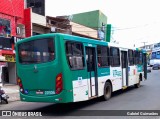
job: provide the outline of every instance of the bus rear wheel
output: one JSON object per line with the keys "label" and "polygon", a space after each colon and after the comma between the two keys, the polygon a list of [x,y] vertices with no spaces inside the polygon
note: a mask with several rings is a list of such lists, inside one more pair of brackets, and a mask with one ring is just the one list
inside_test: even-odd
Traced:
{"label": "bus rear wheel", "polygon": [[140,77],[139,80],[137,84],[135,84],[135,87],[138,88],[140,87]]}
{"label": "bus rear wheel", "polygon": [[104,88],[104,97],[103,97],[105,101],[109,100],[111,98],[112,88],[111,84],[108,82],[106,82]]}

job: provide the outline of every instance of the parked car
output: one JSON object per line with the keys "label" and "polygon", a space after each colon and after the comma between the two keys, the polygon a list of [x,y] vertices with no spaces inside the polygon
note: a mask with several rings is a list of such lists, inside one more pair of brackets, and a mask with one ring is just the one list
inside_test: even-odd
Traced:
{"label": "parked car", "polygon": [[152,68],[154,70],[159,70],[160,68],[160,64],[154,64]]}
{"label": "parked car", "polygon": [[151,72],[151,69],[153,69],[149,66],[147,66],[147,73]]}

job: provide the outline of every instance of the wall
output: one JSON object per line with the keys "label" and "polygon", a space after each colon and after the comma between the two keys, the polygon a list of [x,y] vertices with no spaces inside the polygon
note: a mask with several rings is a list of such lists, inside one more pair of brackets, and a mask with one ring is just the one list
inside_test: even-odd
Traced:
{"label": "wall", "polygon": [[31,28],[32,30],[31,17],[31,12],[32,12],[30,8],[26,9],[24,11],[24,20],[25,26],[26,32],[25,30],[26,37],[30,37],[32,35]]}
{"label": "wall", "polygon": [[32,33],[33,32],[40,33],[41,34],[50,33],[50,29],[48,27],[48,29],[41,26],[39,26],[33,25]]}
{"label": "wall", "polygon": [[16,64],[14,63],[8,62],[8,66],[9,74],[9,83],[13,84],[17,84],[16,77]]}
{"label": "wall", "polygon": [[24,14],[23,10],[24,12],[24,0],[0,0],[0,6],[1,10],[0,8],[0,13],[7,14],[7,15],[21,17],[22,18]]}
{"label": "wall", "polygon": [[31,15],[32,23],[34,23],[44,26],[46,26],[46,17],[32,12]]}
{"label": "wall", "polygon": [[24,9],[24,1],[22,0],[0,0],[0,18],[5,19],[10,21],[11,33],[12,36],[16,36],[16,27],[17,23],[23,23]]}
{"label": "wall", "polygon": [[70,22],[70,25],[72,25],[72,32],[78,33],[84,35],[89,36],[95,38],[97,38],[97,30],[89,28],[90,27],[86,27],[82,25],[72,22]]}
{"label": "wall", "polygon": [[[24,0],[0,0],[0,17],[1,19],[5,19],[10,21],[11,35],[11,36],[15,36],[15,37],[17,36],[16,29],[17,25],[21,25],[24,29],[25,26],[23,25],[24,23]],[[10,83],[16,84],[16,71],[15,62],[11,63],[12,62],[5,61],[8,62],[9,82]],[[12,50],[0,50],[0,55],[7,55],[5,54],[12,55],[12,57],[15,53],[13,52],[14,48],[14,46],[12,43]],[[25,33],[24,36],[22,37],[25,37]]]}
{"label": "wall", "polygon": [[101,11],[97,10],[93,11],[87,12],[76,14],[74,14],[73,17],[72,21],[79,24],[92,28],[96,29],[96,30],[101,27],[102,27],[102,22],[105,24],[107,24],[107,18]]}
{"label": "wall", "polygon": [[94,11],[88,12],[76,14],[73,15],[72,21],[79,24],[92,28],[97,29],[98,25],[98,21],[99,17],[98,12],[99,14],[98,10]]}
{"label": "wall", "polygon": [[[102,27],[102,23],[105,25],[107,24],[107,16],[104,15],[106,14],[103,14],[100,10],[99,12],[99,18],[98,27]],[[104,26],[104,27],[105,27],[105,26]]]}

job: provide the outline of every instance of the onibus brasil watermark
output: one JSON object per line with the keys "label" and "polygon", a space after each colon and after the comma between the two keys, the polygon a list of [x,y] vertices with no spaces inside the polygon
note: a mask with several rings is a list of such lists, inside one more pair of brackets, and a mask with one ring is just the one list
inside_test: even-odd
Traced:
{"label": "onibus brasil watermark", "polygon": [[36,117],[34,116],[38,117],[36,116],[42,116],[42,113],[40,112],[24,111],[1,111],[1,116],[16,116],[20,117],[25,116]]}

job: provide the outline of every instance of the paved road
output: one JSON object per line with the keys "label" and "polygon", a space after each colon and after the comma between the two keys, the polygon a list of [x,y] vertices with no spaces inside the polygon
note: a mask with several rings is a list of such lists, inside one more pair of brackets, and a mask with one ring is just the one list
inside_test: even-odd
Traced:
{"label": "paved road", "polygon": [[[96,99],[88,101],[76,103],[65,104],[61,104],[41,103],[28,103],[22,102],[16,101],[18,102],[13,102],[7,105],[6,104],[0,105],[0,110],[21,110],[40,111],[47,111],[43,114],[54,115],[65,115],[62,117],[64,118],[72,118],[74,117],[63,117],[65,116],[69,114],[74,114],[75,110],[160,110],[160,70],[155,70],[148,74],[148,80],[144,82],[141,83],[141,87],[137,89],[133,87],[131,87],[124,91],[117,91],[117,92],[113,94],[112,98],[108,101],[100,101],[100,99]],[[160,117],[152,117],[155,119],[160,119]],[[95,112],[90,112],[88,111],[87,113],[93,114]],[[135,117],[131,117],[131,119],[137,118]],[[144,117],[140,117],[140,119],[144,119]],[[59,116],[56,118],[63,118]],[[98,116],[94,118],[100,118]],[[128,118],[126,117],[120,117],[123,118]]]}

